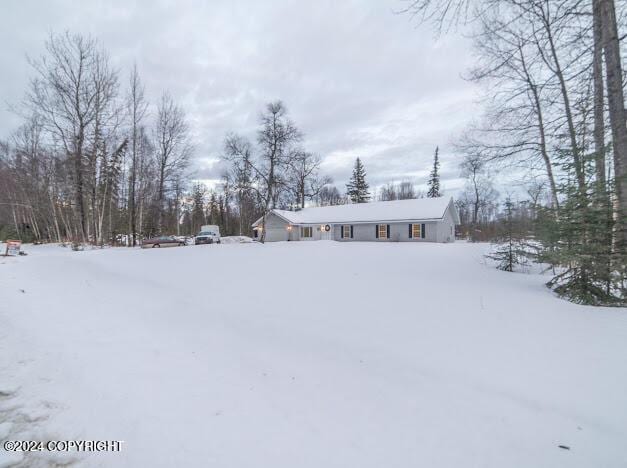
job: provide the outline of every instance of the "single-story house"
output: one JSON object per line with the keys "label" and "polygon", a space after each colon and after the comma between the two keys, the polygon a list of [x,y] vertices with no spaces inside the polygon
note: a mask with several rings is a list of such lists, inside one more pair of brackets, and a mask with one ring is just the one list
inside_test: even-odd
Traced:
{"label": "single-story house", "polygon": [[455,242],[455,225],[460,223],[458,213],[452,198],[439,197],[366,203],[304,208],[298,211],[293,211],[273,209],[269,212],[263,225],[263,218],[258,219],[252,226],[254,238],[260,238],[262,228],[266,230],[265,241],[331,240],[342,241],[387,241],[432,242]]}

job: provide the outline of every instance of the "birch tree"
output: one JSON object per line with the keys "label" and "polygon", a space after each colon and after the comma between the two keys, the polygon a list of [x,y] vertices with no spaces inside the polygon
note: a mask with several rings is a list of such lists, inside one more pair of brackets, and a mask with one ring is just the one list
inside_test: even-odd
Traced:
{"label": "birch tree", "polygon": [[[60,143],[65,153],[72,163],[72,173],[74,184],[74,203],[78,220],[75,234],[85,242],[87,238],[88,211],[85,202],[85,162],[89,135],[93,132],[99,104],[97,97],[99,93],[99,71],[107,68],[107,58],[96,41],[92,38],[67,32],[59,35],[51,34],[45,44],[46,53],[39,59],[29,61],[35,74],[24,102],[32,113],[40,116],[42,123],[56,141]],[[112,80],[114,76],[100,77]]]}
{"label": "birch tree", "polygon": [[157,113],[157,117],[154,132],[154,137],[156,153],[156,162],[158,174],[156,205],[156,228],[158,232],[162,231],[166,196],[171,183],[175,182],[182,171],[188,166],[192,148],[189,138],[189,130],[184,111],[174,101],[168,92],[162,94]]}
{"label": "birch tree", "polygon": [[136,246],[137,228],[137,186],[139,169],[139,158],[141,131],[142,123],[147,113],[147,103],[144,95],[145,91],[140,79],[136,63],[133,67],[130,78],[127,100],[127,110],[130,121],[130,153],[131,158],[129,170],[128,216],[128,230],[130,238],[129,246]]}
{"label": "birch tree", "polygon": [[599,23],[600,34],[594,37],[602,40],[606,69],[607,97],[613,148],[613,157],[615,177],[616,205],[616,217],[618,222],[617,237],[619,247],[624,254],[627,249],[627,115],[625,108],[625,102],[623,76],[623,65],[621,59],[620,45],[616,16],[616,9],[614,0],[594,0],[600,18]]}

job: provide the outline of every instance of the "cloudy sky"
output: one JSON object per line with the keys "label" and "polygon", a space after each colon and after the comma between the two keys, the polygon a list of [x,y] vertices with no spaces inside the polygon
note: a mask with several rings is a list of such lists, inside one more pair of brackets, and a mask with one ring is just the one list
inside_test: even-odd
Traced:
{"label": "cloudy sky", "polygon": [[131,65],[136,61],[149,97],[155,103],[162,90],[167,90],[183,105],[190,121],[196,151],[194,165],[198,179],[217,180],[222,170],[219,158],[225,133],[232,130],[253,138],[263,104],[279,98],[286,103],[291,117],[305,134],[304,147],[323,156],[323,169],[343,190],[356,156],[363,159],[371,186],[408,179],[424,189],[435,147],[439,144],[442,163],[442,184],[447,194],[454,195],[463,183],[458,178],[458,158],[451,144],[476,113],[477,89],[461,77],[472,61],[469,41],[457,32],[436,39],[432,28],[413,23],[408,16],[395,14],[403,5],[402,0],[230,1],[56,1],[2,0],[0,103],[0,138],[6,138],[19,124],[19,118],[8,110],[11,105],[19,103],[32,73],[25,57],[41,55],[45,38],[52,32],[72,31],[91,34],[104,44],[125,85]]}

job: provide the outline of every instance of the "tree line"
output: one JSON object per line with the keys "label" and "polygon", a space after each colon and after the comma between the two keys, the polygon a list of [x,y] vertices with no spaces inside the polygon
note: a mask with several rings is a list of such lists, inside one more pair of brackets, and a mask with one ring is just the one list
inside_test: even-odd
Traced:
{"label": "tree line", "polygon": [[[534,211],[534,224],[524,236],[533,240],[536,260],[549,264],[556,274],[548,285],[562,296],[574,301],[589,304],[617,304],[625,301],[627,265],[627,132],[624,89],[625,37],[625,2],[610,0],[411,0],[403,11],[420,20],[435,23],[439,34],[464,23],[472,36],[477,63],[465,78],[482,85],[485,105],[484,117],[460,138],[458,151],[465,155],[461,168],[470,181],[461,199],[463,215],[470,219],[470,235],[478,235],[483,217],[495,217],[488,212],[495,206],[490,172],[512,168],[532,180],[527,191]],[[516,217],[517,208],[509,201],[504,208],[504,219]]]}
{"label": "tree line", "polygon": [[40,58],[29,60],[33,73],[25,97],[17,110],[25,121],[9,140],[0,143],[0,184],[3,188],[0,203],[1,237],[16,237],[27,240],[48,240],[100,244],[113,242],[121,236],[128,236],[131,246],[137,242],[139,234],[148,235],[164,231],[176,231],[179,224],[181,197],[193,148],[190,142],[189,129],[184,109],[164,90],[152,116],[137,68],[133,68],[126,83],[121,82],[120,73],[112,67],[108,54],[94,38],[67,33],[51,34],[45,45],[45,52]]}
{"label": "tree line", "polygon": [[[195,181],[189,164],[194,150],[184,109],[165,90],[156,104],[148,102],[137,67],[129,71],[127,81],[112,67],[107,53],[95,39],[69,33],[49,35],[43,56],[30,60],[33,76],[18,111],[24,123],[7,141],[0,141],[0,238],[15,237],[23,239],[135,245],[141,238],[158,234],[194,234],[203,223],[219,224],[224,234],[248,234],[251,223],[273,208],[299,209],[308,204],[327,205],[441,195],[439,176],[439,154],[436,148],[426,194],[416,190],[412,181],[388,184],[372,195],[362,161],[358,158],[346,190],[340,190],[321,171],[321,157],[305,148],[303,135],[280,100],[266,104],[261,113],[255,138],[249,139],[234,132],[226,136],[221,156],[227,168],[214,191]],[[625,2],[610,0],[443,0],[418,0],[407,2],[405,12],[436,24],[440,32],[462,22],[470,25],[477,62],[465,78],[483,85],[486,106],[483,118],[469,128],[457,142],[457,153],[463,156],[459,168],[467,183],[456,202],[462,219],[461,233],[475,241],[502,238],[503,226],[524,226],[524,236],[534,247],[534,260],[548,264],[556,273],[549,285],[562,296],[581,303],[610,304],[624,301],[627,275],[627,133],[624,91],[624,14]],[[527,177],[527,200],[500,204],[493,183],[495,172],[512,170]]]}
{"label": "tree line", "polygon": [[[162,234],[193,235],[206,223],[219,225],[224,235],[248,235],[253,222],[272,208],[300,209],[309,204],[321,206],[364,202],[372,200],[362,161],[357,158],[353,175],[345,190],[340,190],[321,171],[322,157],[305,148],[301,131],[290,118],[282,101],[269,102],[261,111],[256,136],[252,141],[235,133],[226,135],[222,153],[226,168],[217,186],[211,190],[195,180],[190,164],[194,151],[185,111],[166,90],[155,104],[150,102],[136,65],[125,74],[113,68],[107,51],[92,37],[65,32],[49,35],[42,56],[29,60],[32,73],[25,96],[15,109],[24,121],[8,140],[0,142],[0,239],[17,238],[27,241],[50,241],[100,245],[109,244],[136,245],[144,238]],[[422,196],[408,180],[397,184],[389,184],[381,190],[379,199],[390,200]]]}
{"label": "tree line", "polygon": [[[252,223],[272,208],[301,209],[307,204],[322,206],[371,201],[364,167],[358,157],[352,179],[343,191],[333,185],[331,178],[321,173],[322,157],[305,148],[301,131],[290,118],[282,101],[269,102],[260,112],[258,129],[253,141],[235,133],[226,135],[221,155],[226,167],[217,186],[211,189],[195,179],[190,164],[194,151],[185,111],[166,90],[156,103],[149,102],[137,66],[128,71],[126,80],[112,66],[106,50],[94,38],[67,32],[48,36],[42,57],[29,60],[33,74],[26,93],[16,110],[24,122],[7,141],[0,141],[0,239],[14,238],[38,242],[50,241],[100,245],[111,244],[135,246],[144,238],[162,234],[193,235],[206,223],[219,225],[223,235],[248,235]],[[380,199],[399,199],[420,196],[409,181],[388,185],[381,191]]]}

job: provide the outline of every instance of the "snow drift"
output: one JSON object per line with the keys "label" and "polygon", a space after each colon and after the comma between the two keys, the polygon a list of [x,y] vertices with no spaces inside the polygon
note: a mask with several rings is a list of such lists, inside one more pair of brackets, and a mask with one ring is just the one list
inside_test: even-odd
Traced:
{"label": "snow drift", "polygon": [[0,453],[0,463],[21,460],[26,467],[73,461],[79,466],[360,467],[622,467],[627,465],[627,367],[627,311],[578,306],[557,299],[543,286],[544,276],[502,273],[483,264],[483,246],[463,244],[320,243],[235,244],[209,248],[191,246],[171,249],[111,249],[76,252],[54,246],[28,247],[28,257],[0,259],[0,436],[10,439],[103,439],[124,441],[122,453]]}

